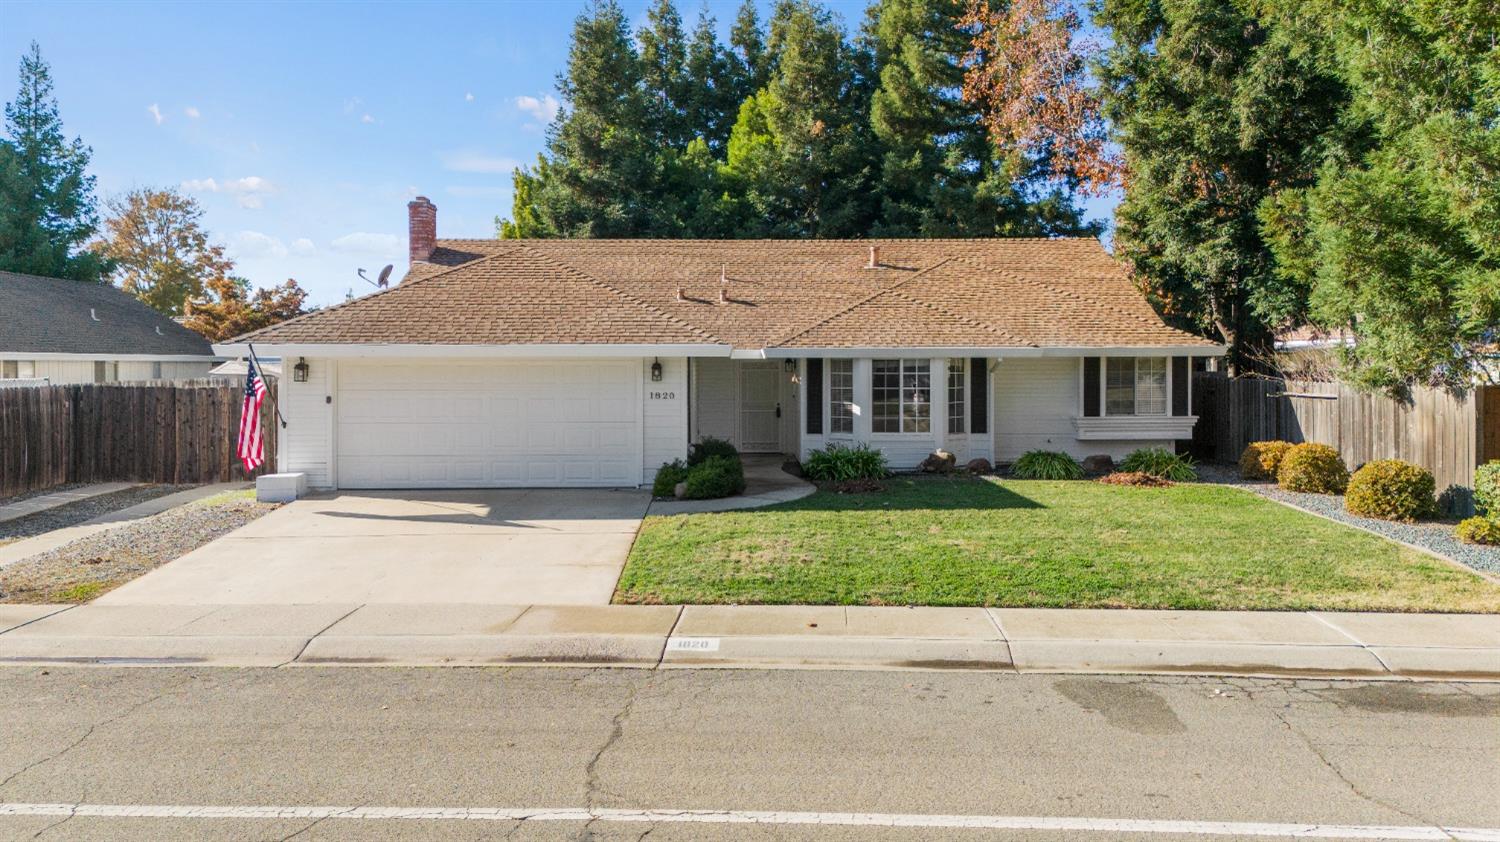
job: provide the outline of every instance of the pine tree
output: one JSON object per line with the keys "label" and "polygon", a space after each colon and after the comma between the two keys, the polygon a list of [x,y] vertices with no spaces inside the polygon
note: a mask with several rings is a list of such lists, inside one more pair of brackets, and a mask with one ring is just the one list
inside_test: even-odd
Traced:
{"label": "pine tree", "polygon": [[643,90],[646,100],[647,127],[655,144],[660,148],[682,151],[697,132],[697,126],[690,122],[687,102],[693,97],[692,88],[705,80],[689,78],[687,70],[688,50],[680,16],[672,0],[656,0],[647,11],[648,22],[638,33]]}
{"label": "pine tree", "polygon": [[687,68],[688,90],[684,99],[684,108],[690,133],[705,140],[708,150],[716,156],[722,155],[740,103],[749,95],[733,55],[718,42],[715,30],[715,20],[704,8],[696,23],[687,51]]}
{"label": "pine tree", "polygon": [[79,138],[65,139],[48,67],[35,41],[20,62],[20,85],[16,99],[5,106],[5,137],[0,140],[0,269],[25,273],[87,281],[100,281],[106,267],[100,257],[80,249],[97,231],[98,220],[94,196],[94,178],[85,172],[92,152]]}
{"label": "pine tree", "polygon": [[731,30],[729,58],[731,63],[731,78],[736,82],[736,105],[742,103],[759,90],[769,81],[770,69],[766,52],[765,33],[760,23],[755,0],[744,0]]}

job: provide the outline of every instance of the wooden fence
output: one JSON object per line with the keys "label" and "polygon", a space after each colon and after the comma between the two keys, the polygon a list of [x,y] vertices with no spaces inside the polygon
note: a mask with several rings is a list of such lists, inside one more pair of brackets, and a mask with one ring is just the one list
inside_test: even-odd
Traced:
{"label": "wooden fence", "polygon": [[1479,387],[1460,397],[1438,389],[1416,388],[1408,402],[1361,391],[1340,383],[1253,378],[1231,379],[1217,373],[1197,373],[1193,380],[1193,406],[1200,419],[1194,431],[1192,451],[1198,458],[1232,463],[1249,442],[1265,440],[1310,441],[1336,446],[1351,469],[1375,459],[1401,459],[1431,470],[1446,509],[1455,514],[1472,514],[1472,484],[1475,467],[1486,461],[1500,458],[1500,386]]}
{"label": "wooden fence", "polygon": [[[240,380],[197,380],[191,381],[0,388],[0,497],[75,482],[131,481],[169,483],[222,482],[249,478],[235,455],[235,441],[243,398],[243,386]],[[266,443],[266,464],[258,473],[274,470],[276,456],[275,381],[271,381],[261,414]]]}

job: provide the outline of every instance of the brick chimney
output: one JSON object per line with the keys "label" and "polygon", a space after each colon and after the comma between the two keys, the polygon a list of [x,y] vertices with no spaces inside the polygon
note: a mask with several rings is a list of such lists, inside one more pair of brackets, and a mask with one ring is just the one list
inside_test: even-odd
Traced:
{"label": "brick chimney", "polygon": [[426,196],[418,196],[408,203],[409,229],[409,258],[412,263],[427,261],[435,247],[437,208]]}

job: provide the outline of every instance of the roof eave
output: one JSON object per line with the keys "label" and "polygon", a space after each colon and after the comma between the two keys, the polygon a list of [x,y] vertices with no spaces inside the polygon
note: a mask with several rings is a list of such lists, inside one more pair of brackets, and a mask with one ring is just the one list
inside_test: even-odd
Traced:
{"label": "roof eave", "polygon": [[291,356],[333,358],[598,358],[662,356],[730,357],[732,349],[730,345],[699,343],[598,343],[480,344],[474,345],[391,343],[281,343],[273,341],[246,343],[232,342],[213,345],[215,353],[233,356],[245,356],[253,344],[257,355]]}

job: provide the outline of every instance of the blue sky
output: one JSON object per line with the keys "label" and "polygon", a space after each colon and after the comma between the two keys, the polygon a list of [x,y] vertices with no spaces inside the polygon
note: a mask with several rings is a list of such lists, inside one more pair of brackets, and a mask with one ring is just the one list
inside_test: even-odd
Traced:
{"label": "blue sky", "polygon": [[[34,39],[51,65],[65,130],[93,146],[93,167],[101,199],[133,187],[177,186],[200,200],[213,240],[225,244],[240,273],[260,287],[296,277],[314,304],[329,304],[369,289],[354,274],[394,262],[398,278],[406,266],[406,200],[426,194],[439,206],[439,237],[491,237],[495,215],[510,212],[510,170],[535,159],[556,101],[555,76],[565,63],[572,21],[585,5],[582,0],[494,3],[37,3],[6,0],[0,6],[0,98],[13,99],[20,55]],[[740,0],[711,0],[707,5],[725,37]],[[827,3],[852,27],[863,18],[864,0]],[[633,19],[644,22],[647,0],[621,0]],[[681,0],[678,5],[690,26],[699,8],[698,0]],[[1092,216],[1107,216],[1110,201],[1091,203]]]}

